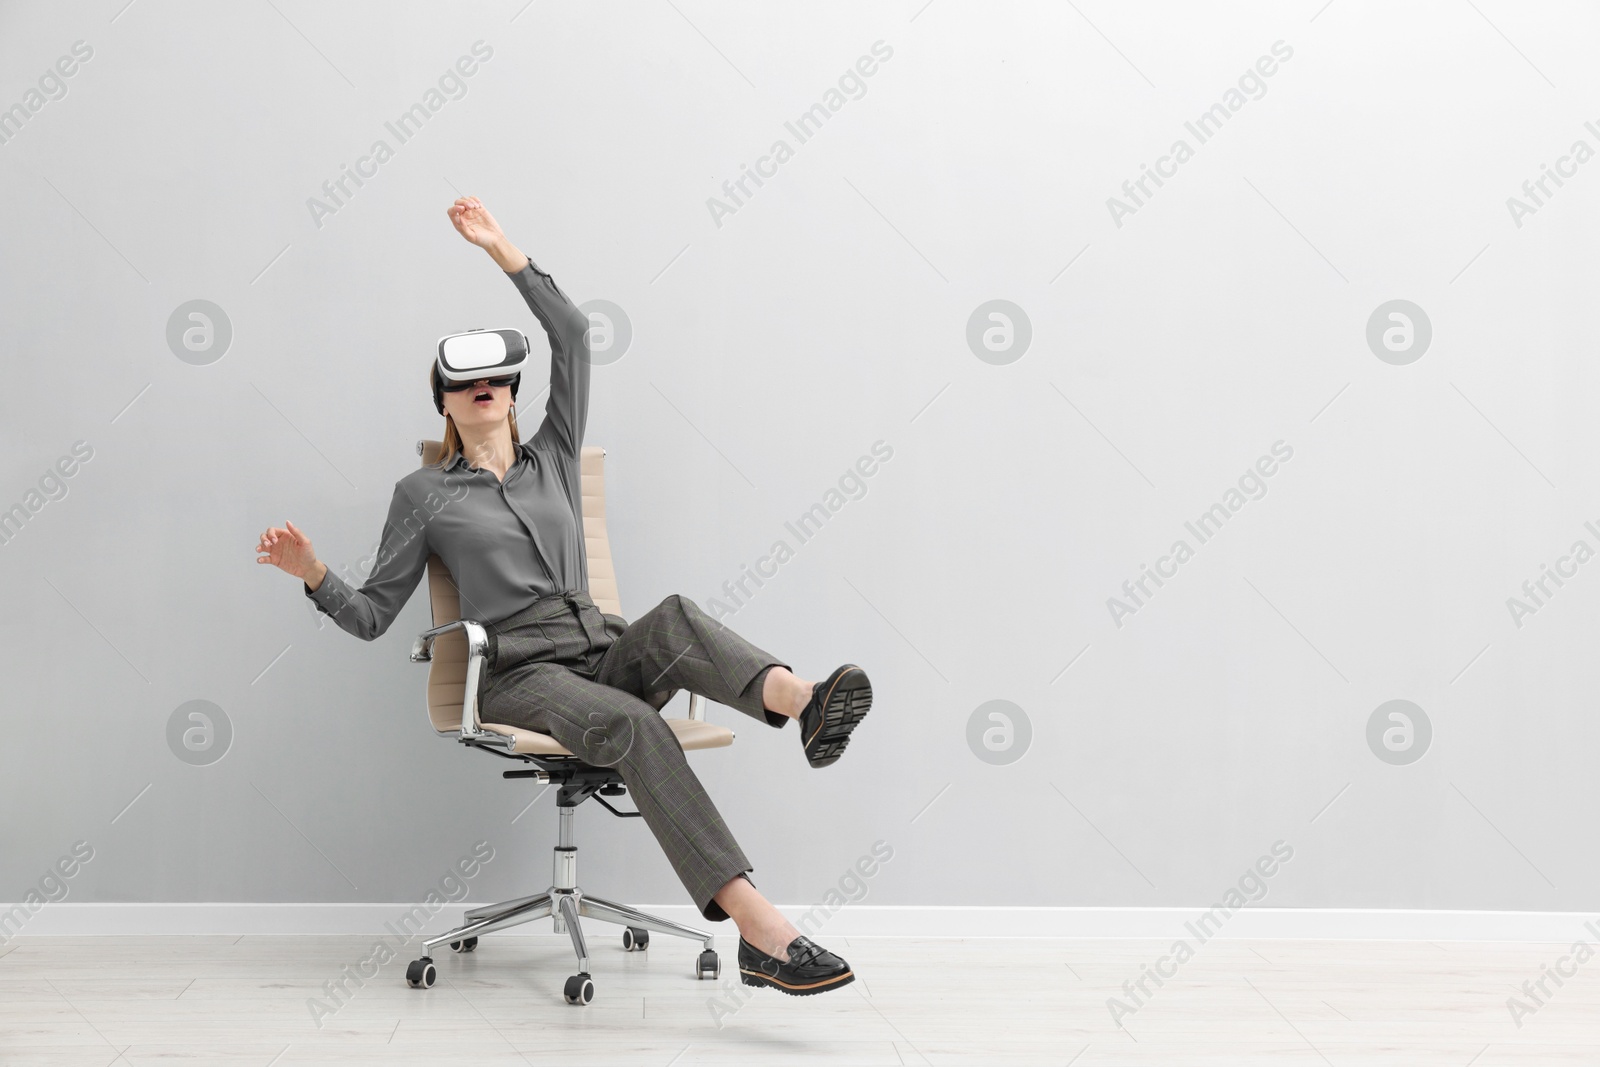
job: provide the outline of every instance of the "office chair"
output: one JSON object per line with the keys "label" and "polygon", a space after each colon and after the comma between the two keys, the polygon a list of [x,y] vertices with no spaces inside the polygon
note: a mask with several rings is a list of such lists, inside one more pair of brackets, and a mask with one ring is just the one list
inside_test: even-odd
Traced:
{"label": "office chair", "polygon": [[[485,674],[486,628],[482,621],[461,619],[458,590],[442,559],[435,553],[426,563],[434,626],[417,637],[409,659],[430,664],[427,693],[429,719],[438,734],[453,736],[463,745],[533,766],[502,772],[505,779],[531,779],[557,786],[558,838],[554,851],[552,883],[547,892],[466,910],[460,927],[423,941],[424,955],[409,964],[405,977],[412,988],[431,988],[437,976],[430,949],[446,941],[456,953],[473,952],[481,935],[549,916],[557,933],[569,933],[578,961],[578,973],[567,979],[563,992],[568,1004],[588,1004],[595,994],[580,916],[622,925],[624,951],[647,950],[651,931],[703,942],[694,970],[698,979],[717,979],[721,968],[710,934],[583,892],[576,882],[577,851],[573,831],[575,809],[591,796],[616,817],[639,817],[639,812],[621,812],[604,798],[625,795],[626,786],[618,769],[587,764],[549,735],[509,725],[481,722],[477,703]],[[621,615],[605,523],[603,474],[604,448],[586,445],[581,450],[582,508],[591,598],[603,613]],[[685,751],[731,746],[734,732],[706,721],[703,697],[691,693],[688,719],[665,719]],[[443,442],[424,439],[417,444],[424,466],[438,461]]]}

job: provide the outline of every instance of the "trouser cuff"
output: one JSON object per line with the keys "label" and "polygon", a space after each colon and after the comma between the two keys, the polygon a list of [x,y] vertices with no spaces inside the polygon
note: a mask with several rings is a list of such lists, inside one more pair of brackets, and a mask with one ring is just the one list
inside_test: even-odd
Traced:
{"label": "trouser cuff", "polygon": [[789,717],[764,708],[763,695],[764,684],[768,673],[773,667],[782,667],[787,670],[793,670],[787,664],[772,663],[763,667],[741,691],[737,708],[754,717],[764,718],[767,724],[775,728],[781,728],[789,721]]}

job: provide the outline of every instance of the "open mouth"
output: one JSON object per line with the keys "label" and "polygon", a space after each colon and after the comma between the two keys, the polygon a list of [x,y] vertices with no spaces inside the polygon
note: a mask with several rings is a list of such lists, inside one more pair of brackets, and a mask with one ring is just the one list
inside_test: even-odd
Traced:
{"label": "open mouth", "polygon": [[493,399],[493,394],[491,390],[480,390],[474,394],[474,403],[492,403]]}

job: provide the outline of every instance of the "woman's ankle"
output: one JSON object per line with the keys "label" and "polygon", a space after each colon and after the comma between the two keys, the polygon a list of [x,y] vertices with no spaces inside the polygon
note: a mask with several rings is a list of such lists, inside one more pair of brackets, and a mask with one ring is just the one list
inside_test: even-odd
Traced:
{"label": "woman's ankle", "polygon": [[763,708],[791,718],[797,718],[810,698],[813,684],[800,679],[785,668],[774,666],[769,669],[763,679]]}
{"label": "woman's ankle", "polygon": [[769,903],[763,902],[765,906],[736,920],[742,939],[766,954],[780,960],[787,960],[786,948],[800,934],[779,911]]}
{"label": "woman's ankle", "polygon": [[722,887],[714,898],[734,922],[744,940],[761,951],[780,960],[787,960],[786,948],[800,934],[777,909],[758,892],[745,876],[737,876]]}

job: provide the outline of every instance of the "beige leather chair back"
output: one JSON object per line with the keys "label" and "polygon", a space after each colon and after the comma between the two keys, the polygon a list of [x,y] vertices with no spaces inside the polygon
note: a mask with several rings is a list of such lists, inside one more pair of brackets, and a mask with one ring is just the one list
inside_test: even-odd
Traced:
{"label": "beige leather chair back", "polygon": [[[605,521],[604,480],[604,448],[588,444],[581,449],[582,511],[587,558],[590,596],[602,613],[622,615]],[[440,733],[460,732],[467,661],[466,636],[459,630],[441,636],[434,643],[428,681],[428,708],[433,727]],[[453,579],[442,559],[434,553],[427,562],[430,603],[435,627],[461,618],[459,595]],[[419,442],[423,466],[437,462],[442,451],[442,441],[426,440]]]}

